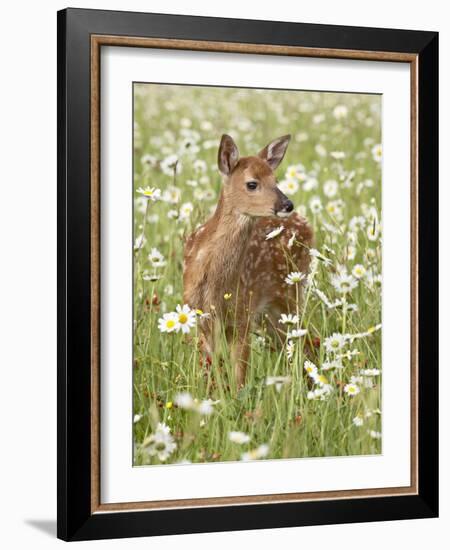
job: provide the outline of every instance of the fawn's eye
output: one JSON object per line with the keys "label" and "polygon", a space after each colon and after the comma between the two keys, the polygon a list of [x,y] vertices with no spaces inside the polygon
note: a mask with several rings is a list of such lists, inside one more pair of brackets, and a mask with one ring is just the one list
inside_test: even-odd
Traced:
{"label": "fawn's eye", "polygon": [[258,184],[256,181],[250,181],[246,183],[247,189],[251,190],[255,190],[257,188]]}

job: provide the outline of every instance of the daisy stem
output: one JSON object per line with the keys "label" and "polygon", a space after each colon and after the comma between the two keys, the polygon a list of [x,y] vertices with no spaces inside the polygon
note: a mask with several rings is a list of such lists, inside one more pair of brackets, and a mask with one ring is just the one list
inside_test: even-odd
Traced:
{"label": "daisy stem", "polygon": [[342,300],[343,302],[342,307],[343,305],[342,322],[342,334],[345,334],[346,330],[346,320],[347,306],[347,302],[345,294]]}

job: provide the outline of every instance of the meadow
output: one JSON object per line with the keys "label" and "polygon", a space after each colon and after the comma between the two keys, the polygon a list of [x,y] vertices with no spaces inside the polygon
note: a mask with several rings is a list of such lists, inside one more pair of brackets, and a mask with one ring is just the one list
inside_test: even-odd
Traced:
{"label": "meadow", "polygon": [[[382,452],[381,275],[381,97],[374,95],[195,87],[146,84],[134,84],[134,401],[134,465],[144,465],[375,454]],[[211,361],[206,361],[199,348],[199,319],[203,313],[182,303],[183,240],[215,210],[222,180],[217,169],[217,150],[222,133],[231,134],[243,155],[255,154],[275,137],[290,133],[293,137],[277,175],[281,190],[293,201],[296,211],[308,219],[315,232],[315,245],[310,251],[312,267],[301,282],[305,299],[298,316],[280,317],[279,324],[286,329],[286,341],[280,346],[275,346],[264,326],[252,331],[250,360],[245,387],[237,391],[228,347],[223,339]]]}

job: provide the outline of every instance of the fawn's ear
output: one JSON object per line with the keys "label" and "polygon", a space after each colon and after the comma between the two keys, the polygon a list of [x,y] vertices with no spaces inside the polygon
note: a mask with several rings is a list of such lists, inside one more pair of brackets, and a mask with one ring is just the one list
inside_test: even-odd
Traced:
{"label": "fawn's ear", "polygon": [[286,151],[291,138],[290,134],[280,137],[271,142],[263,149],[259,152],[258,156],[263,159],[268,163],[272,170],[275,170],[282,161]]}
{"label": "fawn's ear", "polygon": [[232,171],[236,165],[239,159],[239,152],[237,147],[235,143],[229,135],[223,134],[221,140],[218,153],[218,167],[221,173],[226,176],[230,175]]}

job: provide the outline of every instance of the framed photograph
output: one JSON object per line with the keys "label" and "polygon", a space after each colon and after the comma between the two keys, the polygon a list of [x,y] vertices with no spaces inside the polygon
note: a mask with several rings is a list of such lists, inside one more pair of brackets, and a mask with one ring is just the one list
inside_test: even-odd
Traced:
{"label": "framed photograph", "polygon": [[58,264],[59,268],[58,431],[58,537],[75,540],[433,517],[438,515],[438,309],[437,270],[438,160],[438,34],[429,32],[74,9],[58,12]]}

